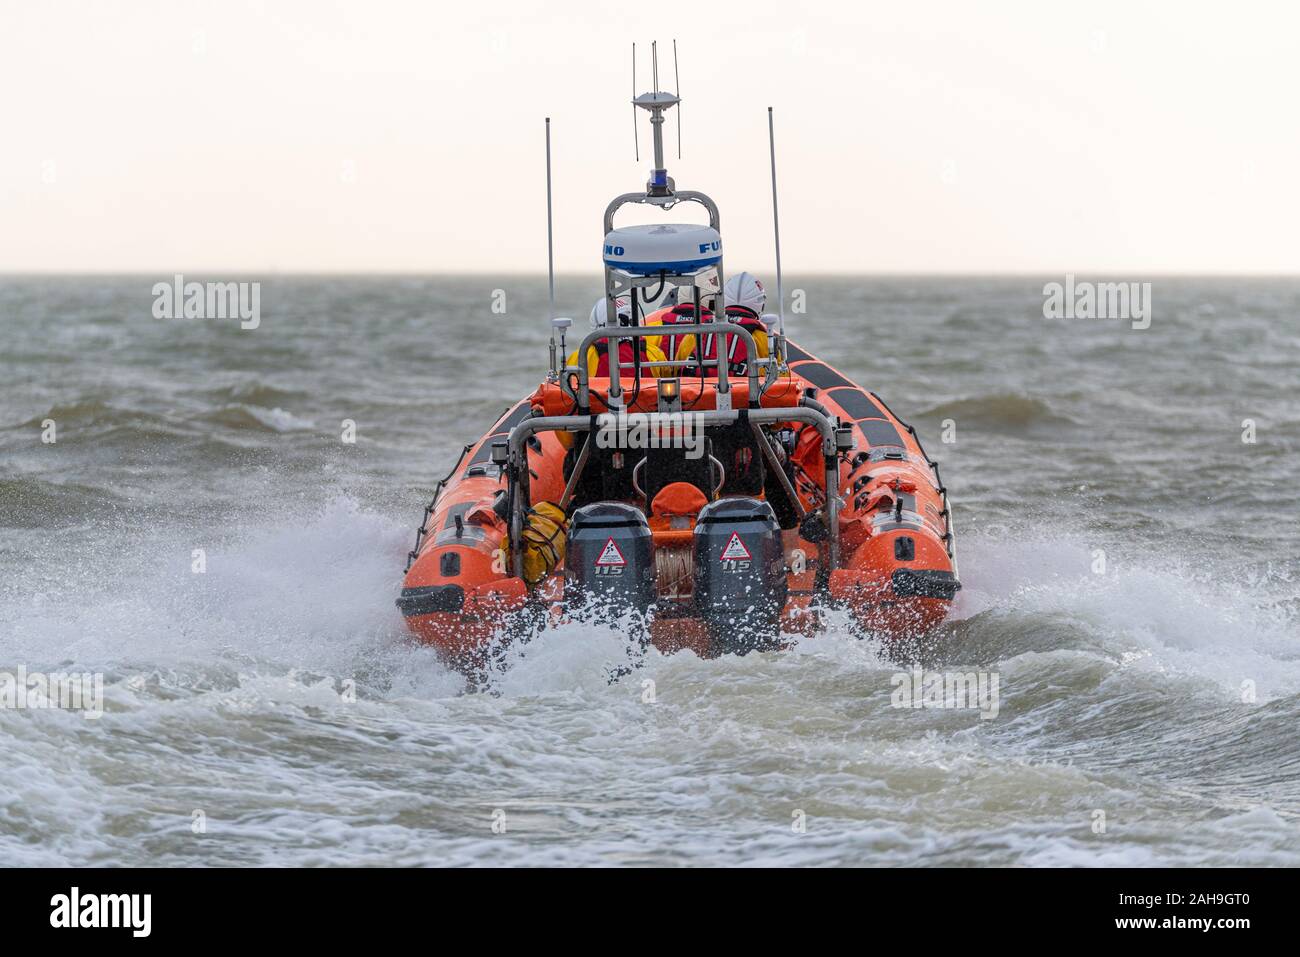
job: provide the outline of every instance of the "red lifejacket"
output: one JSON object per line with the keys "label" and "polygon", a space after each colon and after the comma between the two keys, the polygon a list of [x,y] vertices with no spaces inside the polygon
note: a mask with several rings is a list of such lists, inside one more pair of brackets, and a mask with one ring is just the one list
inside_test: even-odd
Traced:
{"label": "red lifejacket", "polygon": [[[761,346],[766,343],[766,329],[756,313],[744,306],[732,305],[725,308],[727,320],[745,329],[755,336],[760,358],[765,358],[764,351]],[[733,375],[745,375],[747,371],[746,349],[740,336],[726,335],[725,352],[728,363],[728,374]],[[703,348],[697,348],[690,358],[715,359],[717,355],[717,336],[711,333],[703,335]],[[703,371],[704,377],[717,377],[717,366],[704,366]],[[756,333],[764,333],[760,341]]]}
{"label": "red lifejacket", "polygon": [[[659,321],[666,326],[677,324],[708,323],[713,322],[713,315],[708,309],[701,307],[698,319],[695,305],[691,303],[680,303],[662,316],[656,315]],[[666,332],[660,339],[660,347],[667,358],[672,359],[678,358],[678,351],[687,335]],[[697,371],[684,367],[680,371],[681,375],[697,375]]]}
{"label": "red lifejacket", "polygon": [[[595,377],[610,377],[610,365],[608,353],[608,339],[601,339],[594,344],[594,348],[598,355]],[[634,354],[632,345],[629,340],[624,339],[619,341],[619,355],[620,371],[624,374],[631,374],[634,369]],[[650,375],[648,366],[651,361],[646,355],[646,343],[644,339],[638,339],[643,375]]]}

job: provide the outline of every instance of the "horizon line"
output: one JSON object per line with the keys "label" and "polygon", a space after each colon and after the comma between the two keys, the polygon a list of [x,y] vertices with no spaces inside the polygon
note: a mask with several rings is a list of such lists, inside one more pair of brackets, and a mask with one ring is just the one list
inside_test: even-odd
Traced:
{"label": "horizon line", "polygon": [[[257,276],[296,278],[477,278],[501,277],[546,280],[545,271],[429,270],[328,270],[228,269],[209,267],[177,269],[171,266],[163,270],[82,270],[78,269],[0,270],[0,279],[29,278],[154,278],[180,275]],[[868,279],[1031,279],[1089,275],[1154,279],[1300,279],[1300,272],[1252,271],[1139,271],[1097,268],[1050,271],[793,271],[783,270],[783,279],[793,276],[814,279],[858,278]],[[600,279],[599,270],[592,272],[555,272],[556,279]]]}

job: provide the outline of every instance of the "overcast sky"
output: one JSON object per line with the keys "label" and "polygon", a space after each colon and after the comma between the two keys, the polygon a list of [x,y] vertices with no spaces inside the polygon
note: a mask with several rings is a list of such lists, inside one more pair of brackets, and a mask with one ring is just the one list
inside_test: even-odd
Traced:
{"label": "overcast sky", "polygon": [[641,124],[642,162],[633,158],[630,43],[638,40],[641,92],[649,88],[649,40],[660,40],[661,87],[672,89],[670,40],[678,39],[683,97],[683,160],[676,160],[674,123],[669,125],[670,171],[680,187],[704,190],[720,203],[728,267],[767,273],[773,260],[765,107],[776,107],[784,261],[791,272],[1300,273],[1300,5],[1292,3],[993,2],[681,3],[436,2],[269,0],[93,2],[0,0],[0,271],[270,272],[274,271],[541,272],[545,270],[543,117],[553,117],[557,266],[567,273],[598,269],[603,208],[612,195],[641,187],[647,175],[648,126]]}

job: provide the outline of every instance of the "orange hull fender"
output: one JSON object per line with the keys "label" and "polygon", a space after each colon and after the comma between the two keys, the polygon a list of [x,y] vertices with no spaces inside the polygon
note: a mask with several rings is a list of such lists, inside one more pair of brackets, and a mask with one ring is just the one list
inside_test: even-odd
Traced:
{"label": "orange hull fender", "polygon": [[941,572],[951,577],[952,563],[943,544],[928,527],[916,528],[899,528],[873,535],[854,551],[845,568],[860,571],[870,578],[892,586],[893,582],[918,576],[922,578],[933,577],[930,572]]}
{"label": "orange hull fender", "polygon": [[436,647],[446,658],[471,659],[489,643],[509,614],[524,606],[528,590],[522,579],[512,578],[485,583],[462,595],[457,609],[413,615],[403,608],[408,627],[422,643]]}
{"label": "orange hull fender", "polygon": [[959,586],[952,572],[951,561],[941,541],[927,529],[897,529],[870,538],[853,553],[848,568],[831,571],[829,584],[832,597],[845,603],[864,627],[897,638],[926,632],[943,621]]}
{"label": "orange hull fender", "polygon": [[467,538],[431,547],[423,551],[407,572],[404,582],[404,588],[427,586],[438,584],[456,584],[466,592],[486,581],[504,578],[502,548],[502,537],[499,533],[478,539]]}
{"label": "orange hull fender", "polygon": [[841,548],[846,553],[852,553],[863,545],[872,534],[872,526],[869,520],[865,517],[852,518],[842,517],[840,524],[841,530]]}
{"label": "orange hull fender", "polygon": [[861,627],[894,640],[925,634],[941,624],[947,616],[951,603],[950,599],[911,594],[900,596],[894,582],[888,579],[884,580],[859,570],[841,569],[831,572],[830,589],[832,597],[848,605]]}
{"label": "orange hull fender", "polygon": [[467,614],[494,621],[499,624],[507,615],[521,608],[526,603],[528,589],[522,578],[509,578],[483,584],[474,589],[465,599],[465,610]]}
{"label": "orange hull fender", "polygon": [[836,569],[831,571],[829,581],[829,589],[832,599],[846,604],[855,610],[864,608],[893,596],[888,578],[882,580],[877,574],[857,569]]}
{"label": "orange hull fender", "polygon": [[884,636],[891,640],[900,640],[922,636],[937,628],[946,619],[950,605],[949,601],[935,598],[911,597],[878,605],[858,612],[856,616],[861,627],[870,632]]}
{"label": "orange hull fender", "polygon": [[471,661],[490,642],[499,626],[497,622],[469,618],[459,613],[434,613],[420,616],[410,616],[406,618],[407,627],[421,643],[434,647],[445,658]]}

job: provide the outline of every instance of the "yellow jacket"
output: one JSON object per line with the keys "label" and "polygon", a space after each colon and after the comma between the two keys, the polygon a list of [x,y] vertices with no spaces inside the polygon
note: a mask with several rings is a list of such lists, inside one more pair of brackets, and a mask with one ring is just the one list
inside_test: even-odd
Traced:
{"label": "yellow jacket", "polygon": [[[717,348],[717,340],[721,336],[706,336],[705,356],[701,357],[696,354],[696,338],[693,334],[684,336],[677,350],[676,359],[681,360],[693,359],[697,361],[701,358],[713,358]],[[759,359],[768,359],[770,350],[767,332],[760,324],[745,322],[744,327],[752,336]],[[727,356],[728,364],[745,362],[747,354],[744,343],[738,336],[734,337],[728,336],[726,341],[731,353]],[[707,378],[716,374],[715,367],[709,367],[706,373]]]}
{"label": "yellow jacket", "polygon": [[[667,359],[658,342],[661,337],[647,337],[641,340],[645,345],[641,366],[642,374],[654,377],[671,374],[671,367],[663,367],[656,365]],[[587,351],[587,367],[589,377],[610,375],[609,365],[606,360],[604,370],[598,372],[605,357],[593,347]],[[620,353],[620,368],[625,376],[633,374],[633,365],[630,357],[625,354],[626,350]],[[575,349],[567,358],[566,365],[570,367],[576,366],[578,362],[578,353]],[[631,347],[625,341],[624,346]]]}

